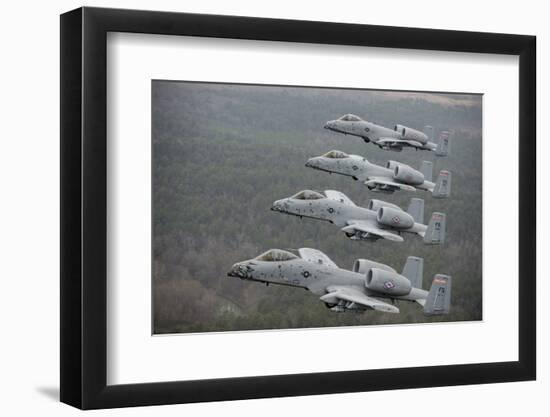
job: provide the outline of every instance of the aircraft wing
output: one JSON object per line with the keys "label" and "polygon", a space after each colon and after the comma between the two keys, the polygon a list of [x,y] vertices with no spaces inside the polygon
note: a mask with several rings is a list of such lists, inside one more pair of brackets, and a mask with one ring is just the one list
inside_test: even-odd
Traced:
{"label": "aircraft wing", "polygon": [[332,190],[325,190],[325,195],[330,199],[335,200],[347,205],[354,206],[356,205],[344,194],[338,191]]}
{"label": "aircraft wing", "polygon": [[416,188],[412,186],[392,181],[387,178],[381,177],[368,177],[367,181],[363,182],[366,186],[385,185],[397,188],[398,189],[409,191],[416,191]]}
{"label": "aircraft wing", "polygon": [[348,225],[341,229],[344,233],[352,233],[355,231],[359,231],[371,234],[389,240],[398,242],[402,242],[405,240],[403,238],[395,233],[384,230],[377,227],[373,224],[369,222],[358,220],[347,221]]}
{"label": "aircraft wing", "polygon": [[407,145],[415,147],[423,147],[423,144],[417,141],[393,138],[381,138],[375,142],[378,145],[383,145],[381,146],[388,145]]}
{"label": "aircraft wing", "polygon": [[320,264],[335,268],[338,268],[336,264],[326,255],[322,252],[318,250],[309,248],[299,248],[298,251],[301,258],[309,262]]}
{"label": "aircraft wing", "polygon": [[399,313],[399,309],[393,305],[372,297],[368,296],[360,290],[361,289],[345,286],[332,286],[327,288],[328,293],[321,297],[320,296],[321,301],[334,303],[335,301],[340,300],[361,305],[375,310],[390,313]]}

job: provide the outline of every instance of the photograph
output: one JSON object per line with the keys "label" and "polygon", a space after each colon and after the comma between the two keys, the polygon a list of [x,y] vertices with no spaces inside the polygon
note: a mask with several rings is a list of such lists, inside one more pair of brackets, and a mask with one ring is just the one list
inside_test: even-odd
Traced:
{"label": "photograph", "polygon": [[151,81],[152,216],[152,335],[216,332],[300,329],[352,326],[422,324],[483,321],[482,230],[483,93],[469,92],[412,91],[288,85],[269,85],[155,79]]}

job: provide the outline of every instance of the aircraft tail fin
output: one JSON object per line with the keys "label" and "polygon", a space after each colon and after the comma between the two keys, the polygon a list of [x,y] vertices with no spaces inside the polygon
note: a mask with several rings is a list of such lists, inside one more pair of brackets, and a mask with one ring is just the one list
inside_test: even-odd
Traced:
{"label": "aircraft tail fin", "polygon": [[423,161],[420,168],[420,172],[424,175],[424,179],[427,181],[432,182],[433,172],[433,166],[432,162],[428,161]]}
{"label": "aircraft tail fin", "polygon": [[428,136],[428,140],[430,141],[433,140],[434,132],[434,130],[433,126],[427,125],[425,126],[424,127],[423,132]]}
{"label": "aircraft tail fin", "polygon": [[411,215],[416,223],[423,223],[424,221],[424,200],[419,198],[412,198],[409,204],[407,211],[407,213]]}
{"label": "aircraft tail fin", "polygon": [[434,245],[443,244],[445,240],[446,230],[446,214],[438,212],[434,212],[431,218],[426,231],[424,235],[424,243],[427,244]]}
{"label": "aircraft tail fin", "polygon": [[422,288],[423,274],[423,258],[411,256],[409,256],[405,264],[401,275],[405,277],[410,280],[411,284],[414,288]]}
{"label": "aircraft tail fin", "polygon": [[427,298],[424,302],[424,314],[429,315],[440,315],[449,313],[451,304],[451,285],[452,281],[451,276],[440,274],[436,274],[432,282]]}
{"label": "aircraft tail fin", "polygon": [[449,198],[451,191],[451,186],[452,176],[451,171],[441,170],[434,188],[432,195],[435,198]]}
{"label": "aircraft tail fin", "polygon": [[442,156],[440,157],[448,156],[450,152],[451,133],[448,131],[441,131],[439,137],[439,141],[437,145],[437,148],[435,152],[436,156]]}

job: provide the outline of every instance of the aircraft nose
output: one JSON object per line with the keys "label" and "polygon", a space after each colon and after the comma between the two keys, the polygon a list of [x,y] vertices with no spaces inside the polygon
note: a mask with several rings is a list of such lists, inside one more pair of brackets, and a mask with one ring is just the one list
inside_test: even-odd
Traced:
{"label": "aircraft nose", "polygon": [[325,129],[330,129],[334,124],[334,120],[330,120],[332,121],[327,121],[324,126]]}
{"label": "aircraft nose", "polygon": [[314,168],[319,166],[320,165],[320,161],[318,157],[314,157],[309,159],[308,159],[305,165],[307,167]]}
{"label": "aircraft nose", "polygon": [[276,200],[272,205],[271,210],[274,211],[283,211],[283,207],[284,203],[285,200]]}
{"label": "aircraft nose", "polygon": [[227,274],[229,277],[233,277],[244,278],[247,276],[247,263],[245,262],[238,262],[233,265],[230,270]]}

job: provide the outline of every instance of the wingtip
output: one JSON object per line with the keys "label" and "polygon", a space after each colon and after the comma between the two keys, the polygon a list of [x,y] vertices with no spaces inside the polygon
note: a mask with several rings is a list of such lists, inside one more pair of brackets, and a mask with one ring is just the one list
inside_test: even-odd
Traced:
{"label": "wingtip", "polygon": [[387,304],[379,304],[374,306],[373,306],[375,310],[387,313],[398,314],[400,313],[400,309],[395,306]]}
{"label": "wingtip", "polygon": [[404,242],[404,241],[403,237],[397,235],[390,234],[385,236],[385,238],[388,240],[398,242]]}

